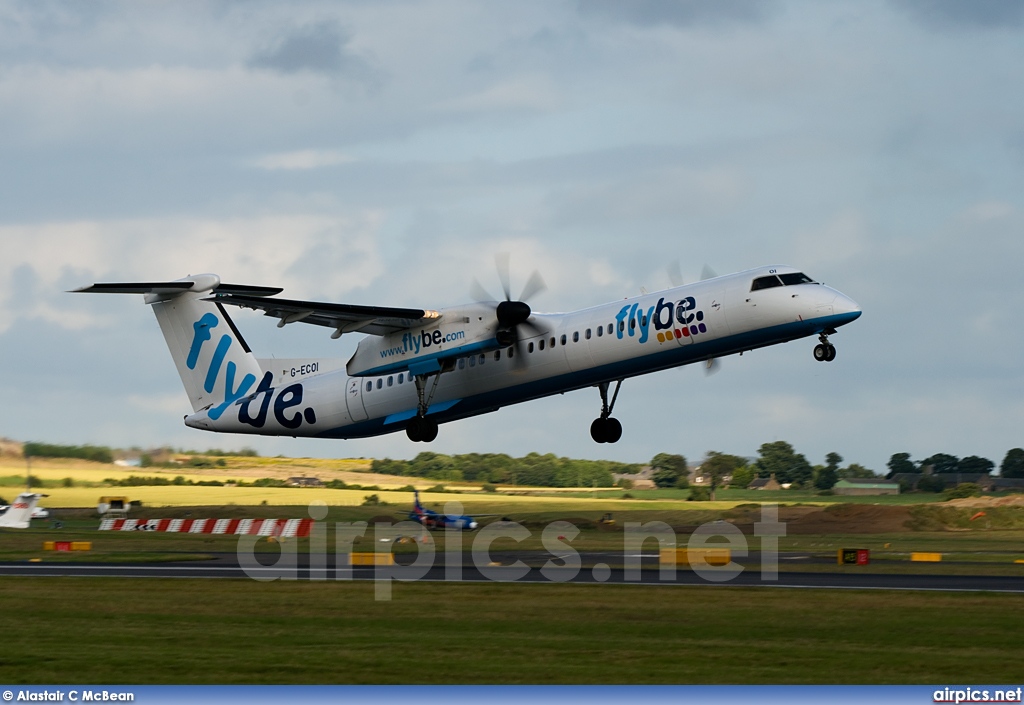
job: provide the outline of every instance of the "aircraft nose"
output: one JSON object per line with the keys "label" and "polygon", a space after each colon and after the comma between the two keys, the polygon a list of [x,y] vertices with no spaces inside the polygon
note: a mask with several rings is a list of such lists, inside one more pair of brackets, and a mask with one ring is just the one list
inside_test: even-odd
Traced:
{"label": "aircraft nose", "polygon": [[833,300],[833,315],[837,320],[836,325],[841,326],[859,319],[861,312],[860,307],[853,299],[846,295],[837,291],[835,300]]}
{"label": "aircraft nose", "polygon": [[862,311],[859,305],[849,297],[839,292],[833,302],[834,314],[843,317],[846,322],[853,321],[861,315]]}

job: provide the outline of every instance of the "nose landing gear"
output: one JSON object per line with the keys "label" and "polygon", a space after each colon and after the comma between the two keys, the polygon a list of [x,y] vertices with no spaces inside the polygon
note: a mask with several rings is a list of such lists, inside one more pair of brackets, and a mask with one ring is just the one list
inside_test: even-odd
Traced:
{"label": "nose landing gear", "polygon": [[622,431],[621,422],[610,416],[622,382],[618,379],[610,404],[608,400],[608,382],[603,382],[598,385],[602,401],[602,407],[601,416],[593,421],[590,429],[593,440],[598,443],[614,443],[621,439]]}
{"label": "nose landing gear", "polygon": [[820,343],[814,347],[813,353],[815,361],[824,362],[832,362],[836,357],[836,348],[829,342],[827,333],[821,333],[819,336]]}

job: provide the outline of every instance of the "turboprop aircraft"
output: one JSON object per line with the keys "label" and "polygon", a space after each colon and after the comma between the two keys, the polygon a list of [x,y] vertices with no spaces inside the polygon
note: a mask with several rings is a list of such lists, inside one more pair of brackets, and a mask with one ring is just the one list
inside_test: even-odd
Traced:
{"label": "turboprop aircraft", "polygon": [[0,517],[0,528],[11,528],[22,529],[29,528],[31,519],[39,499],[48,495],[26,492],[18,495],[14,502]]}
{"label": "turboprop aircraft", "polygon": [[[595,442],[618,442],[623,428],[612,413],[623,379],[693,363],[712,364],[716,358],[817,335],[814,360],[831,363],[837,352],[828,337],[862,314],[852,299],[788,266],[766,266],[567,313],[535,313],[525,300],[545,287],[536,272],[529,279],[518,301],[511,297],[507,266],[499,265],[505,300],[492,300],[478,285],[478,302],[439,310],[352,305],[276,298],[280,288],[226,284],[210,273],[167,282],[93,284],[75,292],[143,294],[155,313],[194,410],[184,421],[188,427],[216,432],[343,439],[369,437],[404,430],[412,442],[433,442],[440,424],[497,410],[504,406],[589,387],[598,388],[602,410],[589,429]],[[278,320],[278,327],[300,322],[330,328],[333,338],[355,333],[365,334],[351,359],[257,359],[226,312],[226,304],[260,311]]]}
{"label": "turboprop aircraft", "polygon": [[422,506],[419,498],[418,491],[414,491],[414,509],[407,514],[409,519],[421,524],[428,529],[445,528],[473,531],[479,527],[476,518],[490,515],[465,515],[443,514]]}

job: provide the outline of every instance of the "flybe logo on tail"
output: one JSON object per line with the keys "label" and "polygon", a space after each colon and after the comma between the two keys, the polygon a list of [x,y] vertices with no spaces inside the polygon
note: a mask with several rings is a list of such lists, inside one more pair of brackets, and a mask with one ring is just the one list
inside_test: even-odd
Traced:
{"label": "flybe logo on tail", "polygon": [[645,343],[649,340],[651,325],[655,329],[657,340],[661,343],[685,337],[695,337],[708,332],[704,321],[704,312],[698,308],[694,297],[687,297],[677,302],[667,301],[663,298],[645,311],[638,303],[623,306],[616,316],[616,333],[618,340],[627,335],[631,337],[639,335],[638,343]]}
{"label": "flybe logo on tail", "polygon": [[[208,412],[210,419],[217,420],[231,403],[243,397],[256,382],[255,376],[247,373],[235,388],[234,384],[238,366],[232,361],[227,361],[225,376],[225,397],[224,402],[211,408]],[[194,335],[186,361],[188,368],[195,371],[203,345],[213,338],[212,330],[221,322],[215,314],[207,312],[193,325]],[[233,338],[227,334],[220,336],[202,387],[208,394],[213,392],[228,352],[233,342]]]}

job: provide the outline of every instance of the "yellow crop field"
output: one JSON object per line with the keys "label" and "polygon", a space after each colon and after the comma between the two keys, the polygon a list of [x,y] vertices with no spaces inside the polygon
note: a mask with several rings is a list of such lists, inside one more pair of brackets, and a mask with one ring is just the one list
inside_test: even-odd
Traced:
{"label": "yellow crop field", "polygon": [[[403,511],[412,507],[412,493],[407,491],[381,490],[342,490],[319,488],[286,488],[179,486],[115,487],[98,488],[92,487],[51,488],[43,490],[48,496],[42,503],[45,507],[94,507],[102,495],[125,496],[131,501],[137,500],[150,507],[168,506],[257,505],[263,504],[301,506],[316,500],[322,501],[329,506],[357,506],[362,504],[367,496],[373,494],[391,506],[381,509],[385,514],[396,506]],[[508,497],[492,494],[420,493],[424,503],[441,508],[449,501],[461,502],[467,512],[473,512],[472,505],[510,505],[529,507],[542,512],[548,507],[555,508],[577,507],[592,509],[606,506],[610,508],[633,503],[628,500],[594,500],[585,498],[545,497]],[[652,508],[663,503],[639,502],[643,506]]]}

